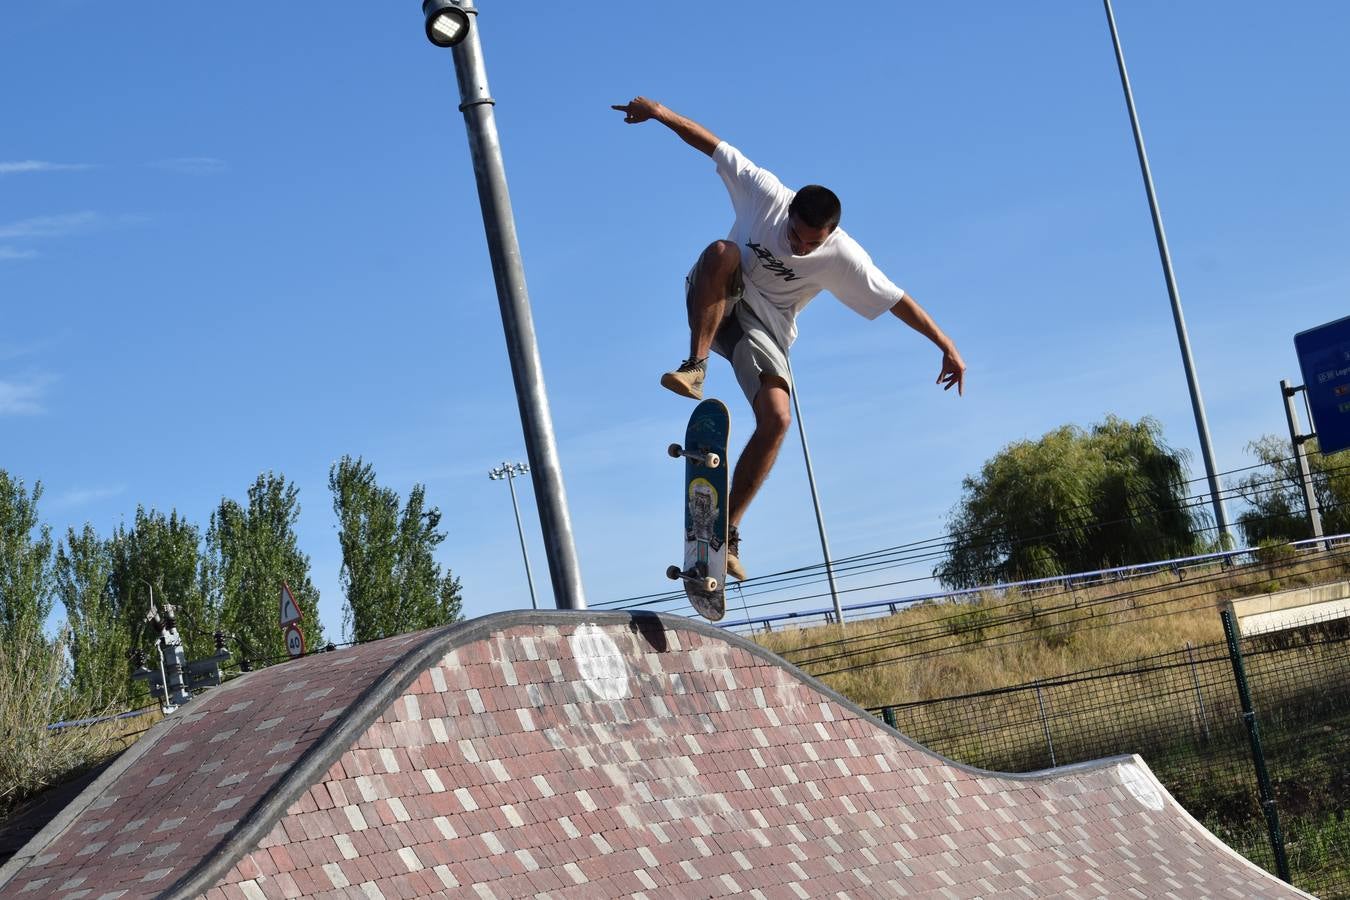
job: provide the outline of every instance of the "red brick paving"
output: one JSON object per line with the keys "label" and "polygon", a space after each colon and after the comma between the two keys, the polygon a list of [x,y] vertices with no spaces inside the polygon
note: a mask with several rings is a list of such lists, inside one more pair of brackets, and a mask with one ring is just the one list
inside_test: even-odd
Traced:
{"label": "red brick paving", "polygon": [[[79,812],[55,838],[43,833],[21,853],[28,862],[0,886],[2,897],[129,900],[178,894],[228,900],[304,897],[639,898],[750,896],[763,898],[1018,897],[1302,897],[1224,847],[1181,811],[1136,757],[1030,777],[1001,776],[958,767],[918,747],[739,639],[674,618],[581,613],[507,614],[261,670],[208,693],[146,736],[129,767],[74,802]],[[368,688],[375,703],[363,724],[359,698]],[[262,836],[243,848],[229,845],[253,828]],[[427,665],[400,671],[420,653]]]}

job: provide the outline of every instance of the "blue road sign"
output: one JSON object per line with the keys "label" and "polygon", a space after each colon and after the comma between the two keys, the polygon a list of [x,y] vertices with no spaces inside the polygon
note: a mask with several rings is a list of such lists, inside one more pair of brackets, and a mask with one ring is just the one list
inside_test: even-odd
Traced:
{"label": "blue road sign", "polygon": [[1325,454],[1350,448],[1350,316],[1297,334],[1294,341],[1301,368],[1319,448]]}

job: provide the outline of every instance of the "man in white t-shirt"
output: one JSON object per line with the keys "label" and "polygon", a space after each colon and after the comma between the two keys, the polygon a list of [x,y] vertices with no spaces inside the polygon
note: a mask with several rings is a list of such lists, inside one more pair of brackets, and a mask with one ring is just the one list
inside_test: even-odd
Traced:
{"label": "man in white t-shirt", "polygon": [[700,124],[640,95],[627,104],[614,106],[630,125],[656,119],[694,148],[712,157],[730,195],[736,219],[727,239],[713,242],[705,249],[686,278],[686,302],[691,334],[690,358],[661,378],[661,385],[683,396],[701,400],[709,350],[729,360],[755,415],[755,429],[733,472],[728,509],[730,527],[728,573],[739,580],[746,577],[739,558],[739,522],[773,465],[791,421],[791,377],[786,354],[797,333],[795,316],[822,289],[870,320],[888,311],[932,341],[944,354],[937,383],[963,391],[965,366],[954,344],[908,294],[893,284],[874,264],[866,252],[838,225],[841,207],[837,197],[827,188],[811,184],[795,192]]}

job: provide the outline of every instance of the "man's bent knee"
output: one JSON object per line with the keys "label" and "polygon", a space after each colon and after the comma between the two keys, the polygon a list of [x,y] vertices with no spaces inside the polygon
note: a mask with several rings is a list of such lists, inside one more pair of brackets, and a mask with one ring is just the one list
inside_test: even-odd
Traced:
{"label": "man's bent knee", "polygon": [[756,430],[779,439],[786,435],[791,423],[790,393],[786,381],[780,377],[767,375],[762,377],[761,389],[756,395],[753,405],[756,422]]}
{"label": "man's bent knee", "polygon": [[723,239],[712,242],[707,246],[700,257],[700,268],[709,267],[712,271],[727,275],[739,268],[740,264],[740,253],[738,247],[731,241]]}

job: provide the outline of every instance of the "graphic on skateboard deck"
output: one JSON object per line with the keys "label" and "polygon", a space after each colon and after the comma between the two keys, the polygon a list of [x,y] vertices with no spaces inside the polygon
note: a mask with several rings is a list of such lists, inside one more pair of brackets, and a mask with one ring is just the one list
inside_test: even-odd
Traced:
{"label": "graphic on skateboard deck", "polygon": [[682,500],[684,507],[684,567],[671,566],[666,570],[669,578],[682,581],[691,604],[699,614],[712,621],[719,621],[725,615],[725,590],[728,524],[728,476],[727,445],[729,434],[729,412],[721,400],[710,399],[700,402],[692,413],[686,430],[684,444],[671,444],[667,451],[673,458],[685,458],[685,474]]}

